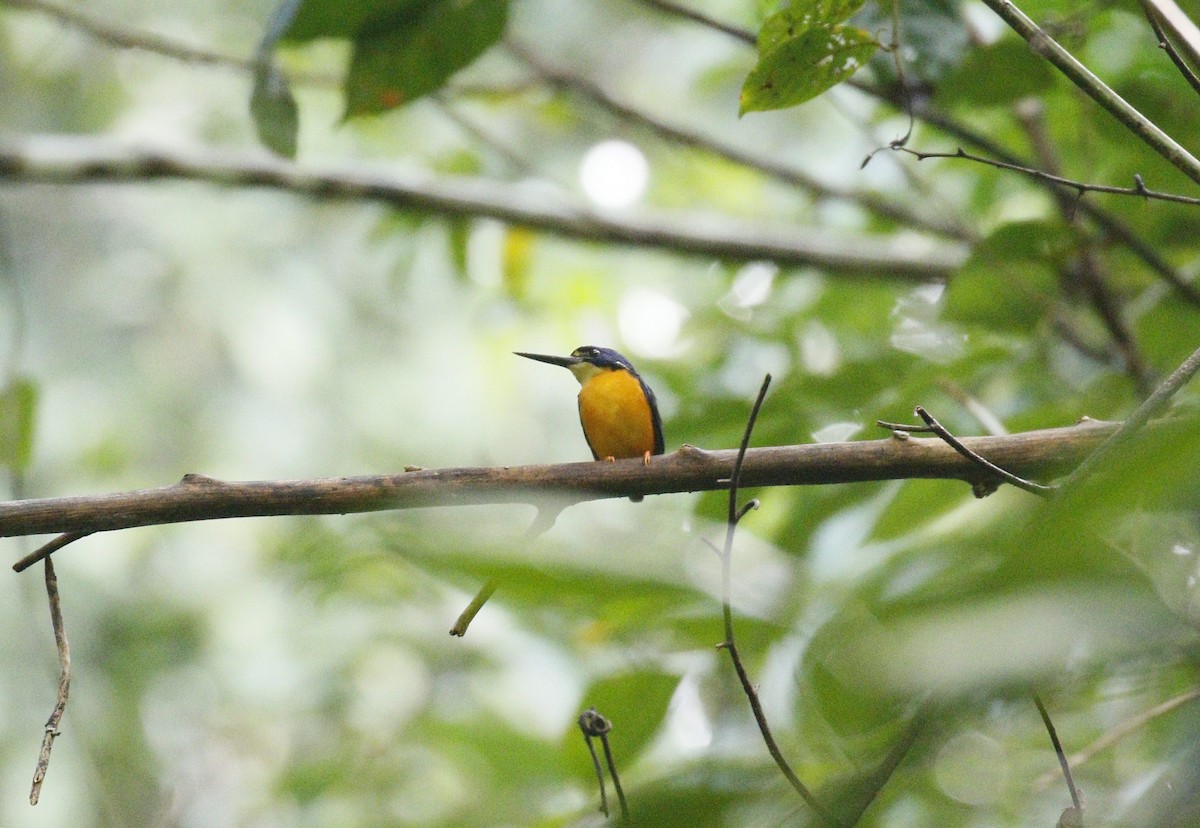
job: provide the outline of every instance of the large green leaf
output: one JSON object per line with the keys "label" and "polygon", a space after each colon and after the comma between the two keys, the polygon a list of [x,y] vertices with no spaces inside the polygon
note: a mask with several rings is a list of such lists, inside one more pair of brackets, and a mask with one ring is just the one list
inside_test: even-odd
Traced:
{"label": "large green leaf", "polygon": [[[611,722],[612,729],[608,739],[619,772],[626,770],[655,735],[665,716],[669,702],[679,682],[679,676],[655,671],[637,671],[610,676],[594,683],[583,693],[582,704],[586,707],[591,707]],[[582,741],[582,734],[575,728],[568,736],[568,742]],[[581,762],[587,752],[581,748]],[[590,756],[588,762],[590,773]]]}
{"label": "large green leaf", "polygon": [[456,72],[468,65],[500,38],[507,22],[507,0],[445,0],[437,3],[421,5],[368,20],[354,36],[354,52],[345,87],[347,117],[380,112],[402,105],[438,89]]}
{"label": "large green leaf", "polygon": [[819,22],[807,27],[803,24],[813,19],[811,15],[798,15],[789,10],[772,17],[764,25],[759,44],[760,60],[742,86],[739,114],[785,108],[810,100],[853,74],[872,57],[879,44],[866,32],[856,28]]}

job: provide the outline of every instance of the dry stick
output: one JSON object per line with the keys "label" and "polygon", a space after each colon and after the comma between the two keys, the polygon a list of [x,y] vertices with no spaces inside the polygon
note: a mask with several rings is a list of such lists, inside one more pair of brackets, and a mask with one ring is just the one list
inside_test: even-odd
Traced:
{"label": "dry stick", "polygon": [[[1135,231],[1111,213],[1092,202],[1078,198],[1078,182],[1068,180],[1058,183],[1035,170],[1028,173],[1036,181],[1045,186],[1054,197],[1085,214],[1109,237],[1124,245],[1189,303],[1200,306],[1200,290],[1180,274],[1153,246],[1137,235]],[[1012,168],[1021,172],[1033,170],[1030,164],[1010,152],[987,136],[925,105],[921,105],[917,114],[920,119],[951,136],[984,150],[1001,163],[992,165],[1002,169]],[[882,96],[882,92],[860,86],[867,93]],[[1151,191],[1156,197],[1171,200],[1166,193]],[[1085,185],[1094,191],[1103,191],[1096,185]],[[1075,198],[1063,188],[1076,189]],[[990,159],[974,156],[984,163],[991,163]]]}
{"label": "dry stick", "polygon": [[1036,706],[1049,735],[1059,761],[1060,767],[1068,788],[1076,813],[1082,815],[1082,804],[1071,773],[1070,765],[1063,749],[1055,728],[1040,697],[1036,692],[1032,692],[1033,699]]}
{"label": "dry stick", "polygon": [[627,802],[616,767],[608,737],[608,731],[612,729],[610,723],[605,730],[601,732],[600,737],[608,768],[618,799],[623,819],[628,819],[629,813]]}
{"label": "dry stick", "polygon": [[1190,380],[1200,369],[1200,349],[1197,349],[1155,389],[1153,393],[1102,443],[1079,464],[1057,487],[1060,493],[1067,491],[1094,472],[1113,451],[1123,445],[1153,418],[1164,411],[1172,396]]}
{"label": "dry stick", "polygon": [[724,546],[720,556],[722,568],[722,605],[725,639],[720,646],[728,652],[766,746],[779,769],[798,794],[821,819],[831,825],[839,825],[838,821],[825,809],[798,777],[782,753],[772,734],[756,690],[749,677],[736,643],[731,604],[731,565],[733,542],[738,522],[751,509],[758,505],[753,499],[740,509],[737,501],[743,463],[755,423],[772,378],[767,373],[749,416],[732,474],[729,480],[729,497],[728,514]]}
{"label": "dry stick", "polygon": [[58,728],[68,700],[71,672],[70,646],[66,636],[62,615],[56,576],[51,557],[46,557],[44,562],[46,587],[49,603],[52,624],[61,670],[55,706],[45,725],[44,736],[33,778],[29,800],[31,805],[37,805],[42,785],[47,772],[53,743],[55,739],[60,733]]}
{"label": "dry stick", "polygon": [[1135,185],[1130,187],[1094,184],[1072,179],[1024,164],[990,158],[967,152],[958,147],[954,152],[942,151],[918,151],[905,146],[896,145],[887,148],[914,156],[919,161],[930,159],[959,159],[981,164],[1002,170],[1016,172],[1046,183],[1074,190],[1080,195],[1090,192],[1130,196],[1194,206],[1200,205],[1200,197],[1188,196],[1151,189],[1145,185],[1140,176],[1135,176]]}

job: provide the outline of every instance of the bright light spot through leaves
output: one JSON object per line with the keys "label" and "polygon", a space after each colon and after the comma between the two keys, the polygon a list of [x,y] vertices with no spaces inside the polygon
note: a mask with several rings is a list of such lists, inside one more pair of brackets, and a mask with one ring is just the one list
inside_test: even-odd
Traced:
{"label": "bright light spot through leaves", "polygon": [[620,140],[607,140],[595,145],[585,154],[580,167],[580,182],[587,197],[600,206],[607,208],[623,208],[635,204],[645,193],[649,178],[649,165],[643,153],[631,143]]}

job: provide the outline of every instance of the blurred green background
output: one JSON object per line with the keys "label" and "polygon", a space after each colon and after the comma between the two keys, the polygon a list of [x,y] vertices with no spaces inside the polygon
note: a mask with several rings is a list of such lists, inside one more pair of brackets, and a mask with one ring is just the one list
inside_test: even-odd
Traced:
{"label": "blurred green background", "polygon": [[[965,162],[867,154],[906,132],[890,57],[882,53],[847,85],[793,110],[737,116],[740,89],[756,53],[739,38],[634,0],[507,3],[505,35],[434,94],[379,114],[347,118],[342,79],[363,43],[347,37],[293,38],[275,51],[298,101],[300,166],[487,179],[530,197],[641,221],[664,212],[702,228],[738,221],[784,226],[850,253],[884,241],[915,258],[962,257],[947,283],[561,238],[502,223],[204,182],[27,184],[11,173],[0,187],[0,413],[7,497],[65,496],[164,485],[191,471],[231,480],[312,477],[587,459],[569,375],[510,355],[606,344],[629,355],[659,395],[668,447],[734,447],[764,372],[776,377],[754,437],[757,445],[880,438],[875,419],[907,421],[920,403],[960,435],[1121,418],[1200,343],[1200,309],[1152,271],[1146,248],[1190,284],[1200,263],[1195,207],[1099,196],[1085,199],[1140,240],[1142,254],[1027,178]],[[39,571],[0,578],[0,824],[7,826],[455,826],[599,824],[598,790],[575,717],[592,705],[613,722],[612,746],[636,822],[658,825],[804,825],[812,816],[771,763],[723,652],[718,561],[702,541],[722,538],[723,494],[581,503],[532,544],[523,539],[531,507],[451,508],[342,517],[256,519],[146,528],[87,538],[56,557],[74,669],[71,699],[38,807],[28,806],[29,782],[57,681],[57,663]],[[917,720],[916,738],[860,825],[1051,826],[1070,801],[1029,691],[1043,697],[1070,754],[1166,701],[1179,700],[1074,768],[1093,825],[1195,825],[1200,708],[1182,699],[1197,688],[1197,392],[1183,392],[1180,422],[1152,434],[1074,496],[1048,504],[1008,488],[976,501],[964,483],[924,481],[764,490],[736,538],[733,599],[739,642],[777,735],[800,776],[836,813],[853,813],[878,766]],[[245,67],[164,56],[159,40],[246,60],[256,52],[273,4],[98,1],[55,5],[0,3],[0,136],[54,149],[54,135],[79,134],[170,152],[206,147],[235,158],[264,156],[248,108],[253,76]],[[972,134],[1033,163],[1048,146],[1068,177],[1192,193],[1194,187],[1031,54],[980,5],[911,0],[901,3],[911,94],[950,131],[918,121],[912,147],[952,152]],[[1135,3],[1071,7],[1035,1],[1022,7],[1181,143],[1196,145],[1198,101],[1160,50]],[[773,4],[708,0],[688,6],[754,34]],[[461,641],[446,631],[486,576],[503,584]],[[890,6],[866,5],[855,21],[888,41]],[[306,3],[316,34],[334,33],[335,7]],[[444,55],[436,44],[403,53],[422,67]],[[816,181],[807,187],[763,169],[770,163]],[[13,538],[3,548],[14,561],[37,541]],[[706,137],[689,145],[664,134],[663,125]],[[116,30],[141,43],[118,48],[101,36]],[[622,113],[596,100],[594,85],[627,107]],[[521,54],[572,76],[552,79]],[[763,163],[714,152],[721,142]],[[1121,322],[1106,325],[1098,294]]]}

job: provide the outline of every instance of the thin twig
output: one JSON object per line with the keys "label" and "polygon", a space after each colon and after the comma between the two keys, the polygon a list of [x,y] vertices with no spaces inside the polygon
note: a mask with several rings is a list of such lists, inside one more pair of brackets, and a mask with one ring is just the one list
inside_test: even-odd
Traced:
{"label": "thin twig", "polygon": [[488,579],[462,612],[449,632],[451,636],[461,637],[465,635],[470,624],[478,613],[496,590],[499,583],[494,579]]}
{"label": "thin twig", "polygon": [[607,818],[609,815],[606,788],[603,770],[593,743],[594,718],[600,716],[594,708],[588,708],[578,717],[578,725],[583,735],[591,757],[598,784],[600,795],[600,810]]}
{"label": "thin twig", "polygon": [[608,817],[609,812],[603,775],[597,754],[592,741],[593,737],[600,739],[609,773],[616,791],[623,819],[628,819],[629,815],[627,801],[622,788],[609,741],[608,735],[612,728],[611,721],[599,713],[594,707],[590,707],[579,716],[578,723],[592,758],[599,785],[601,800],[600,810]]}
{"label": "thin twig", "polygon": [[20,572],[41,560],[49,560],[51,555],[65,546],[94,533],[90,531],[70,531],[62,534],[23,557],[13,566],[14,571]]}
{"label": "thin twig", "polygon": [[1075,468],[1057,487],[1060,493],[1068,491],[1093,473],[1113,451],[1123,445],[1153,418],[1164,411],[1172,396],[1186,384],[1200,369],[1200,349],[1197,349],[1155,389],[1153,393],[1102,443]]}
{"label": "thin twig", "polygon": [[1082,805],[1079,794],[1073,779],[1070,766],[1052,721],[1039,695],[1033,691],[1032,697],[1052,742],[1060,767],[1071,797],[1073,806],[1078,814],[1082,815]]}
{"label": "thin twig", "polygon": [[623,819],[629,819],[629,811],[627,802],[615,763],[608,736],[608,731],[611,730],[611,725],[599,734],[605,756],[607,765],[617,796]]}
{"label": "thin twig", "polygon": [[739,519],[747,513],[738,506],[738,495],[742,468],[754,426],[771,381],[771,375],[766,374],[748,419],[729,484],[728,514],[724,547],[721,554],[722,576],[722,607],[725,637],[720,647],[728,652],[768,751],[785,777],[797,793],[822,820],[831,825],[839,825],[838,821],[826,810],[798,777],[784,756],[770,729],[756,689],[751,681],[736,644],[731,603],[732,559],[733,542]]}
{"label": "thin twig", "polygon": [[935,434],[965,457],[1005,482],[1038,496],[1045,496],[1056,488],[1031,481],[1016,475],[986,459],[966,446],[943,426],[921,406],[915,406],[915,412]]}
{"label": "thin twig", "polygon": [[1200,79],[1189,64],[1182,57],[1171,40],[1163,29],[1160,17],[1151,3],[1143,1],[1142,5],[1146,17],[1156,37],[1160,48],[1165,51],[1180,73],[1191,86],[1195,92],[1200,93]]}
{"label": "thin twig", "polygon": [[[451,636],[463,637],[474,618],[498,588],[499,582],[495,579],[488,579],[460,615],[449,632]],[[564,506],[560,504],[546,504],[538,507],[534,519],[527,528],[524,535],[524,543],[530,543],[553,527]]]}
{"label": "thin twig", "polygon": [[952,152],[936,152],[918,151],[902,145],[895,145],[888,148],[914,156],[919,160],[936,159],[959,159],[978,163],[998,169],[1016,172],[1036,179],[1042,182],[1069,188],[1081,195],[1090,192],[1130,196],[1195,206],[1200,205],[1200,197],[1188,196],[1155,190],[1146,186],[1140,177],[1135,177],[1134,187],[1093,184],[1068,178],[1035,168],[1015,163],[989,158],[964,151],[961,147]]}
{"label": "thin twig", "polygon": [[[1158,704],[1121,722],[1091,743],[1068,757],[1070,765],[1077,769],[1121,739],[1141,729],[1152,720],[1171,712],[1184,704],[1200,699],[1200,688],[1195,688]],[[1060,774],[1051,770],[1036,779],[1032,786],[1035,791],[1040,791],[1051,784]]]}
{"label": "thin twig", "polygon": [[45,580],[51,619],[60,665],[60,676],[55,705],[45,725],[43,740],[33,778],[29,800],[31,805],[37,805],[47,771],[54,739],[61,733],[58,729],[68,701],[71,673],[70,649],[64,626],[56,576],[51,557],[46,557],[44,562]]}
{"label": "thin twig", "polygon": [[908,117],[907,129],[904,135],[892,141],[891,146],[904,146],[911,138],[915,123],[915,117],[913,112],[911,91],[904,71],[902,49],[903,49],[900,7],[900,0],[892,0],[891,7],[892,41],[886,50],[891,53],[896,74],[897,85],[903,102],[902,110]]}
{"label": "thin twig", "polygon": [[[1159,22],[1161,27],[1173,37],[1170,46],[1178,53],[1178,57],[1193,66],[1200,65],[1200,28],[1179,6],[1174,0],[1142,0],[1143,7]],[[1195,89],[1194,74],[1188,79]]]}

